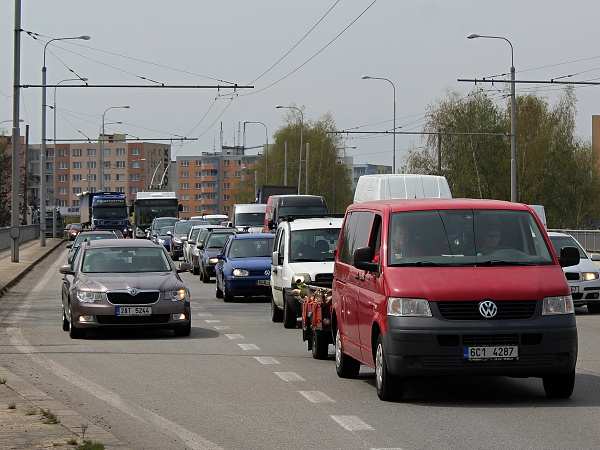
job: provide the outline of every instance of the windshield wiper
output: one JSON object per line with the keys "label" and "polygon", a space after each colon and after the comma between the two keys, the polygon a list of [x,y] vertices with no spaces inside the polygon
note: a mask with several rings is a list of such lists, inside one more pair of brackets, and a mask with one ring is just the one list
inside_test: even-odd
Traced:
{"label": "windshield wiper", "polygon": [[523,261],[509,261],[497,259],[492,259],[490,260],[477,262],[476,265],[481,266],[529,266],[538,265],[538,263]]}

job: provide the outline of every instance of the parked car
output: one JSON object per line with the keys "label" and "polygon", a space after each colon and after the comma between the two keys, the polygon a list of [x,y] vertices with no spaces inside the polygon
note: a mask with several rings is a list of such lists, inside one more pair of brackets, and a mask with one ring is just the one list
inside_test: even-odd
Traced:
{"label": "parked car", "polygon": [[268,198],[266,206],[263,231],[270,232],[277,229],[279,221],[285,218],[296,217],[294,218],[326,216],[328,214],[327,207],[324,197],[313,195],[275,195]]}
{"label": "parked car", "polygon": [[262,231],[264,223],[264,219],[266,210],[266,204],[235,204],[233,211],[233,219],[232,226],[241,231],[247,231],[253,233]]}
{"label": "parked car", "polygon": [[277,230],[272,257],[271,270],[271,287],[272,291],[271,316],[273,322],[283,322],[285,328],[295,328],[300,317],[301,311],[298,299],[292,292],[295,287],[295,279],[317,286],[332,287],[334,253],[342,223],[342,218],[325,218],[299,219],[280,222]]}
{"label": "parked car", "polygon": [[105,239],[114,239],[119,237],[112,231],[103,230],[105,231],[90,231],[80,232],[72,244],[70,243],[66,246],[68,250],[67,257],[67,262],[70,263],[75,253],[80,245],[85,242],[90,241]]}
{"label": "parked car", "polygon": [[549,232],[548,234],[556,252],[558,255],[563,247],[574,247],[578,249],[580,258],[579,264],[567,267],[563,267],[566,279],[570,287],[573,300],[575,306],[579,306],[586,305],[589,313],[594,314],[600,313],[600,278],[599,267],[592,261],[600,261],[600,255],[594,254],[590,257],[575,238],[567,234],[555,232]]}
{"label": "parked car", "polygon": [[143,240],[106,239],[97,241],[90,241],[83,245],[72,265],[64,265],[59,270],[63,275],[62,298],[62,326],[64,331],[69,331],[71,338],[85,338],[86,331],[93,328],[153,326],[172,329],[177,336],[189,336],[191,329],[191,312],[189,291],[177,273],[188,269],[184,263],[177,269],[164,248]]}
{"label": "parked car", "polygon": [[71,223],[66,226],[64,232],[64,237],[70,241],[73,241],[82,230],[82,225],[79,223]]}
{"label": "parked car", "polygon": [[172,259],[175,261],[182,257],[183,257],[183,249],[189,233],[190,229],[195,225],[207,224],[207,222],[201,219],[196,219],[194,220],[180,220],[174,224],[171,254]]}
{"label": "parked car", "polygon": [[232,301],[234,297],[270,297],[271,292],[270,285],[270,268],[272,251],[273,247],[274,235],[265,233],[234,235],[230,237],[218,258],[215,268],[216,278],[216,298],[223,298],[225,302]]}
{"label": "parked car", "polygon": [[426,198],[449,199],[453,198],[447,181],[445,177],[436,175],[406,174],[374,174],[372,175],[363,175],[358,178],[354,196],[354,203],[358,202],[395,199],[422,199]]}
{"label": "parked car", "polygon": [[151,240],[156,244],[164,246],[168,253],[172,253],[173,232],[174,226],[167,226],[159,229],[157,234],[153,235]]}
{"label": "parked car", "polygon": [[375,368],[377,395],[384,400],[402,395],[403,378],[454,374],[542,377],[546,395],[551,398],[568,398],[573,391],[577,356],[577,329],[570,289],[561,268],[577,265],[580,258],[577,248],[563,247],[558,258],[538,216],[526,205],[500,201],[499,200],[401,200],[355,203],[348,208],[337,249],[332,297],[332,332],[335,337],[336,371],[340,377],[356,377],[362,364]]}
{"label": "parked car", "polygon": [[221,229],[226,227],[218,225],[212,225],[206,226],[202,225],[200,230],[197,236],[195,245],[191,247],[188,254],[191,260],[191,270],[194,275],[200,274],[201,261],[200,260],[200,247],[202,247],[206,239],[210,233],[214,229]]}
{"label": "parked car", "polygon": [[218,261],[217,257],[221,252],[229,237],[237,232],[235,229],[222,227],[224,228],[212,229],[206,234],[205,239],[197,244],[198,251],[199,271],[201,280],[206,283],[210,281],[210,278],[215,276],[215,266]]}

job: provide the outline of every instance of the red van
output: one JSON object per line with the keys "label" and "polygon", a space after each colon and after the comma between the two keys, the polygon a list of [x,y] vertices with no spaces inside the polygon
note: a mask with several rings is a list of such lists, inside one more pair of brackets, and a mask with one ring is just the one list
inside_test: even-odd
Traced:
{"label": "red van", "polygon": [[401,396],[403,378],[416,376],[466,374],[542,377],[546,396],[554,398],[568,398],[573,392],[577,354],[577,333],[573,302],[561,267],[577,264],[580,256],[576,248],[564,247],[557,257],[543,226],[531,208],[526,205],[490,200],[389,200],[353,204],[348,208],[338,243],[334,272],[332,330],[334,336],[336,369],[339,377],[356,377],[362,364],[375,368],[377,393],[384,400]]}

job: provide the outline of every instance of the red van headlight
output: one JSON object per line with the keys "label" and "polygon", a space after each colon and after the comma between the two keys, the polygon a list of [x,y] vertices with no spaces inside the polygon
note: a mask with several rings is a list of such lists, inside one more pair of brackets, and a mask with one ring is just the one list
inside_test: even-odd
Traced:
{"label": "red van headlight", "polygon": [[547,297],[543,299],[542,315],[553,315],[574,314],[574,306],[572,298],[570,295],[566,296]]}
{"label": "red van headlight", "polygon": [[424,299],[410,298],[403,298],[389,297],[387,300],[387,315],[391,316],[412,317],[431,317],[432,315],[428,300]]}

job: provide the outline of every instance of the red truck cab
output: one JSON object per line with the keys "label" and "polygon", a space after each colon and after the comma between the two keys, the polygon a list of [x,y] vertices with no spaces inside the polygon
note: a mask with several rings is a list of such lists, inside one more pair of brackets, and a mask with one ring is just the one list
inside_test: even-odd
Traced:
{"label": "red truck cab", "polygon": [[398,397],[402,391],[402,379],[414,376],[468,374],[542,377],[547,397],[568,398],[573,391],[577,353],[577,333],[573,302],[561,266],[571,265],[580,258],[577,249],[566,247],[556,256],[544,227],[528,205],[492,200],[448,200],[388,200],[353,204],[347,210],[336,253],[332,299],[332,332],[335,346],[337,374],[343,377],[355,377],[361,364],[375,368],[377,392],[382,400]]}

